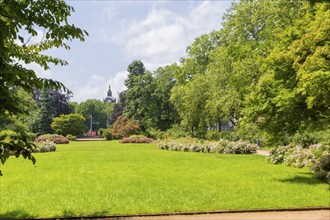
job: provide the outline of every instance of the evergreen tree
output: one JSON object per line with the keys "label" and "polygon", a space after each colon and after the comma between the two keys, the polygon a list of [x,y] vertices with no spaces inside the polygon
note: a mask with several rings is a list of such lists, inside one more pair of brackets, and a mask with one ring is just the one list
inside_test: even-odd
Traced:
{"label": "evergreen tree", "polygon": [[39,134],[37,135],[52,133],[53,131],[51,127],[51,124],[55,114],[54,107],[54,101],[50,94],[49,90],[44,89],[41,94],[41,104],[39,113],[37,119],[32,127],[32,132]]}

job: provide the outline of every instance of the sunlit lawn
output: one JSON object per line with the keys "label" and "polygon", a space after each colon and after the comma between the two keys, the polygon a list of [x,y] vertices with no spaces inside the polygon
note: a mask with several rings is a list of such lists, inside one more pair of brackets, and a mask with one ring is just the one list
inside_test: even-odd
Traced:
{"label": "sunlit lawn", "polygon": [[34,167],[31,162],[21,159],[12,158],[1,168],[4,174],[1,178],[1,189],[0,214],[1,218],[36,217],[45,217],[138,214],[154,213],[244,209],[279,208],[330,206],[329,185],[315,178],[308,169],[299,169],[267,163],[263,156],[255,155],[221,155],[198,153],[165,151],[157,149],[155,144],[119,144],[118,142],[97,141],[93,142],[73,142],[68,145],[57,145],[57,152],[35,154],[38,162]]}

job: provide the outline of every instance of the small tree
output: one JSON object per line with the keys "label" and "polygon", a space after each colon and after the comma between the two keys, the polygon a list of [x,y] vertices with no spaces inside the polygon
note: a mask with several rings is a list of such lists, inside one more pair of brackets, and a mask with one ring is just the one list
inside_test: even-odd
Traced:
{"label": "small tree", "polygon": [[58,134],[67,135],[67,134],[78,135],[83,133],[87,128],[85,124],[85,118],[80,114],[70,114],[66,115],[62,115],[59,117],[54,118],[52,123],[51,126],[54,131]]}
{"label": "small tree", "polygon": [[119,139],[125,137],[129,137],[130,135],[139,134],[140,130],[140,127],[136,121],[131,120],[125,116],[121,116],[117,118],[117,119],[114,123],[112,128],[110,131],[112,135],[115,139]]}

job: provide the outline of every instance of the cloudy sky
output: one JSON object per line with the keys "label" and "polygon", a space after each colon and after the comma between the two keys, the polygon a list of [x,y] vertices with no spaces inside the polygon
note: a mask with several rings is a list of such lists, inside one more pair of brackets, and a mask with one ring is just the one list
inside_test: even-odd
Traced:
{"label": "cloudy sky", "polygon": [[141,1],[73,0],[67,0],[67,3],[76,9],[69,20],[75,25],[88,31],[89,35],[84,42],[74,41],[70,43],[71,50],[55,49],[48,52],[52,55],[69,61],[69,65],[64,67],[52,66],[50,70],[46,72],[34,64],[29,66],[35,70],[39,76],[50,78],[63,82],[74,94],[72,101],[83,101],[94,98],[101,100],[106,96],[107,88],[111,84],[113,95],[117,97],[117,93],[125,90],[124,81],[127,76],[126,67],[134,60],[138,59],[143,61],[147,69],[153,71],[158,67],[176,62],[185,55],[186,47],[192,43],[197,36],[220,28],[221,19],[223,14],[231,6],[231,1],[176,1]]}

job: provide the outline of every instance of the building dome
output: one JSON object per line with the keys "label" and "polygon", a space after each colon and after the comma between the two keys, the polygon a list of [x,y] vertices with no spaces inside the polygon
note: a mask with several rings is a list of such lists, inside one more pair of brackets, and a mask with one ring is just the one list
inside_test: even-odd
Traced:
{"label": "building dome", "polygon": [[113,97],[112,96],[111,85],[109,85],[109,88],[107,92],[107,97],[103,99],[104,102],[111,103],[116,103],[116,99]]}

